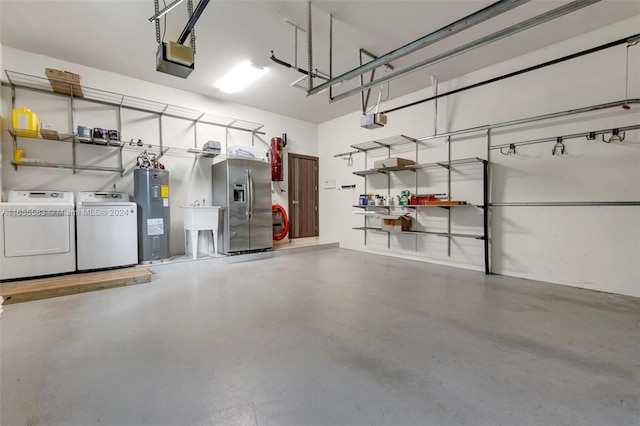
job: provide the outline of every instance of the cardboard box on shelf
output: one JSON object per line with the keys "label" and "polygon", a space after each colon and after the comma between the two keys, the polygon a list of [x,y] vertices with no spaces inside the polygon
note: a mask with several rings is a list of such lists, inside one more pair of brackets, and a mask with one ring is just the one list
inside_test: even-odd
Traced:
{"label": "cardboard box on shelf", "polygon": [[439,200],[435,201],[430,201],[426,202],[426,205],[443,206],[462,205],[466,205],[467,203],[466,201],[446,200]]}
{"label": "cardboard box on shelf", "polygon": [[81,85],[81,79],[80,75],[73,73],[54,69],[46,68],[45,73],[54,91],[53,92],[70,95],[72,92],[74,97],[84,97],[80,83]]}
{"label": "cardboard box on shelf", "polygon": [[374,169],[380,169],[394,167],[400,167],[410,165],[414,165],[415,163],[414,161],[397,157],[374,161]]}
{"label": "cardboard box on shelf", "polygon": [[40,123],[40,129],[43,130],[56,130],[56,129],[55,125],[48,123]]}
{"label": "cardboard box on shelf", "polygon": [[410,205],[426,205],[432,202],[439,201],[444,198],[446,199],[446,193],[440,193],[436,194],[421,194],[411,195]]}
{"label": "cardboard box on shelf", "polygon": [[382,231],[392,231],[396,232],[401,231],[409,231],[411,228],[412,217],[408,214],[398,214],[394,215],[381,215],[380,217],[382,221],[381,226]]}
{"label": "cardboard box on shelf", "polygon": [[41,128],[40,131],[42,138],[52,140],[59,140],[59,135],[57,131],[58,130],[53,130]]}

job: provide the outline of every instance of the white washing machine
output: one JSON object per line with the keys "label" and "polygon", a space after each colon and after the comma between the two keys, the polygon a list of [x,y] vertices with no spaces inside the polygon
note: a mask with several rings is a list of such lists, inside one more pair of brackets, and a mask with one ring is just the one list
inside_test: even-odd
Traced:
{"label": "white washing machine", "polygon": [[77,267],[78,271],[134,265],[138,263],[137,208],[137,203],[131,202],[128,194],[116,192],[79,192],[77,202]]}
{"label": "white washing machine", "polygon": [[0,276],[2,280],[71,272],[76,270],[74,198],[73,192],[50,191],[14,191],[8,193],[8,202],[0,204],[1,223],[0,228]]}

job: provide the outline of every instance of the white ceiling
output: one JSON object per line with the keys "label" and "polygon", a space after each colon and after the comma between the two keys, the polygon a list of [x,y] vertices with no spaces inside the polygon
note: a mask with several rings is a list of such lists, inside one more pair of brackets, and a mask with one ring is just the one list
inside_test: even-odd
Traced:
{"label": "white ceiling", "polygon": [[[360,109],[360,96],[355,96],[330,104],[326,93],[307,98],[305,91],[289,85],[303,75],[274,63],[269,58],[272,49],[281,60],[294,63],[294,29],[288,22],[307,28],[307,1],[226,1],[212,0],[196,26],[197,37],[195,71],[185,80],[155,71],[156,39],[154,25],[147,20],[154,12],[153,0],[95,0],[53,1],[1,0],[0,39],[3,45],[101,69],[254,107],[303,120],[319,123]],[[358,48],[364,48],[377,55],[384,54],[486,6],[493,1],[313,1],[313,28],[314,68],[328,73],[328,33],[329,13],[334,15],[334,76],[358,66]],[[503,61],[640,13],[640,0],[613,1],[601,2],[569,15],[392,82],[389,93],[392,98],[429,86],[431,74],[443,81]],[[398,68],[445,51],[569,2],[544,0],[531,2],[393,63]],[[268,75],[242,93],[224,94],[212,86],[222,75],[244,58],[268,67]],[[186,5],[181,5],[167,14],[165,41],[176,40],[187,19]],[[298,66],[307,69],[306,33],[298,33]],[[345,84],[335,89],[336,94],[351,85]]]}

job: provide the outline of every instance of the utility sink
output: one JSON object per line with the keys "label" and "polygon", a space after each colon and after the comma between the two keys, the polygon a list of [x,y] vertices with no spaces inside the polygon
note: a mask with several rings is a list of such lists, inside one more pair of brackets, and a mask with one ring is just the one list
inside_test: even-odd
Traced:
{"label": "utility sink", "polygon": [[188,244],[190,239],[194,261],[197,258],[198,236],[200,231],[211,231],[213,236],[214,252],[218,253],[217,241],[219,217],[219,213],[222,207],[218,206],[181,206],[184,212],[184,230],[189,232],[189,239],[185,234],[185,253],[188,253]]}
{"label": "utility sink", "polygon": [[218,228],[219,212],[222,207],[218,206],[181,206],[184,211],[184,226],[185,230],[212,230]]}

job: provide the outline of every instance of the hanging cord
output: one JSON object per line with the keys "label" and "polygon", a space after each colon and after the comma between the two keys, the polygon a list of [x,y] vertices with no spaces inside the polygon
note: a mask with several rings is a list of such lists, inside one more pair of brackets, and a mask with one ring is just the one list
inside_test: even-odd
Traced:
{"label": "hanging cord", "polygon": [[628,110],[632,107],[628,104],[628,89],[629,77],[628,79],[629,73],[629,48],[634,45],[638,43],[636,42],[629,42],[626,46],[626,57],[625,80],[625,102],[622,106],[623,109]]}
{"label": "hanging cord", "polygon": [[[377,101],[375,106],[370,109],[366,112],[367,114],[373,110],[375,109],[374,113],[378,113],[379,108],[381,101],[385,101],[389,99],[390,89],[390,83],[386,81],[387,89],[387,93],[384,100],[383,98],[382,100],[382,95],[384,88],[385,83],[384,83],[380,86],[380,90],[379,92]],[[384,70],[383,77],[386,75],[388,68],[386,65]]]}
{"label": "hanging cord", "polygon": [[[388,100],[390,95],[390,81],[388,82],[386,82],[387,88],[387,92],[384,98],[385,99],[382,99],[383,102]],[[387,67],[386,69],[385,67],[385,75],[386,73]]]}

